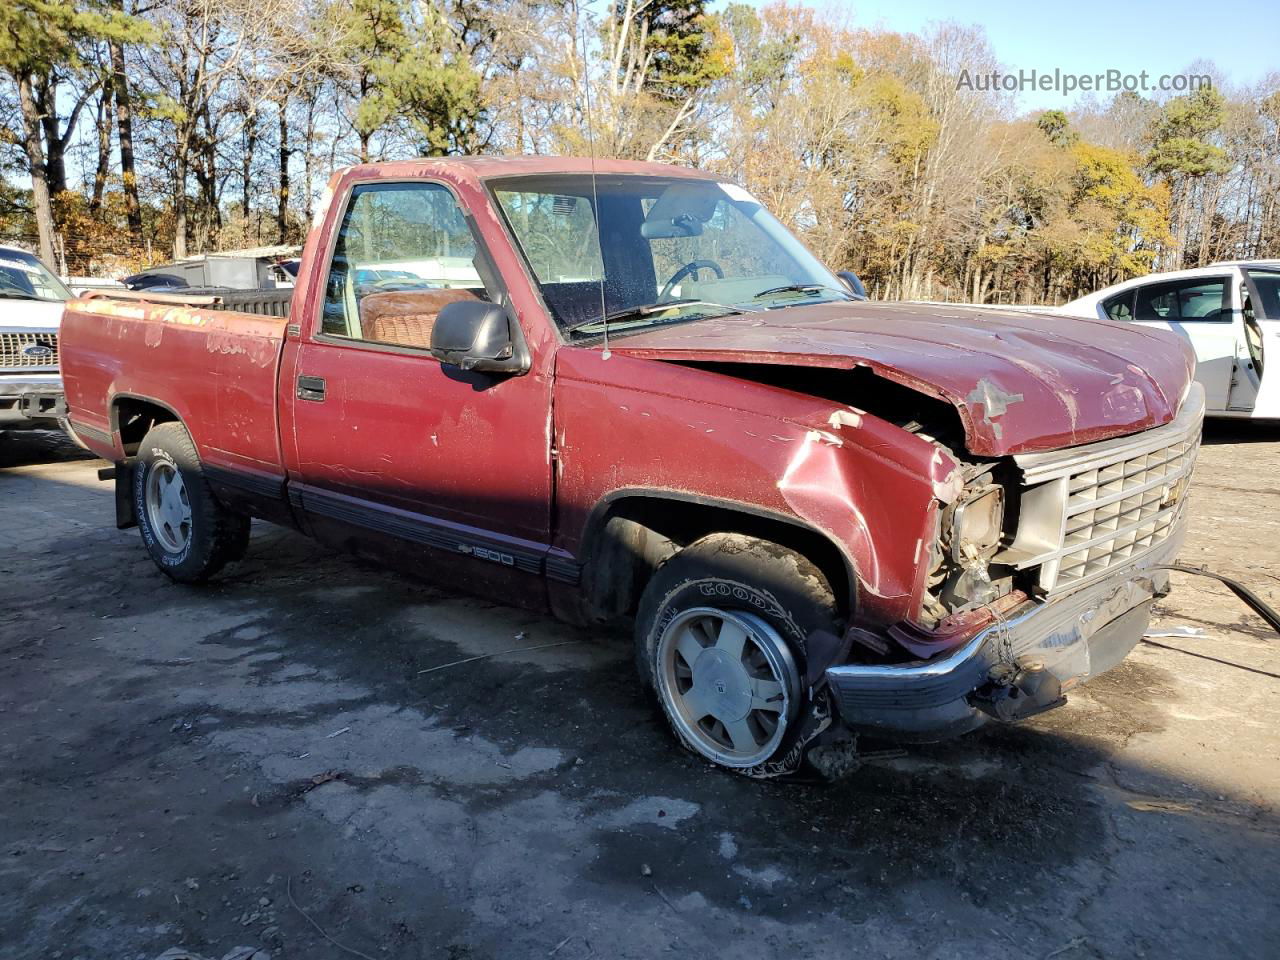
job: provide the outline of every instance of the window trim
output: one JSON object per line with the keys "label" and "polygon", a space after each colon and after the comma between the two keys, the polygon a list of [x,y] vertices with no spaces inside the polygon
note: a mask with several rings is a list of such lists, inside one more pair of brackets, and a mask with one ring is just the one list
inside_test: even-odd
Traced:
{"label": "window trim", "polygon": [[323,320],[326,290],[338,238],[358,188],[395,185],[436,186],[443,188],[451,195],[476,245],[475,267],[487,292],[492,293],[490,302],[506,308],[517,347],[527,349],[525,336],[511,303],[510,293],[500,272],[496,267],[473,214],[453,185],[437,177],[400,177],[390,178],[373,176],[353,179],[344,188],[340,207],[326,241],[324,250],[323,271],[316,279],[316,304],[309,321],[309,342],[382,353],[398,354],[428,359],[439,364],[428,348],[415,347],[345,337],[323,331]]}

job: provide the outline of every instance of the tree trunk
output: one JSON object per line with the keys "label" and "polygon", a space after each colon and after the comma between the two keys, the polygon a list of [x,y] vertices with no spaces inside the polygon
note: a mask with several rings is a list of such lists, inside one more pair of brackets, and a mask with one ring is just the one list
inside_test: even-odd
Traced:
{"label": "tree trunk", "polygon": [[242,242],[244,246],[248,246],[251,215],[251,205],[252,163],[256,148],[258,137],[258,124],[256,116],[246,116],[245,127],[245,148],[241,163],[242,185]]}
{"label": "tree trunk", "polygon": [[313,197],[315,155],[315,111],[317,95],[313,88],[308,97],[307,104],[307,120],[305,128],[303,152],[304,162],[304,233],[309,230],[314,216]]}
{"label": "tree trunk", "polygon": [[33,104],[38,111],[40,124],[43,128],[44,134],[45,165],[47,189],[52,197],[67,190],[65,160],[63,148],[63,141],[60,135],[57,108],[57,83],[48,83],[44,78],[34,83],[31,88]]}
{"label": "tree trunk", "polygon": [[41,137],[41,116],[35,100],[29,73],[18,77],[19,98],[24,128],[25,144],[39,240],[40,256],[47,266],[54,266],[54,221],[49,189],[48,177]]}
{"label": "tree trunk", "polygon": [[175,162],[174,226],[173,255],[174,260],[184,260],[187,255],[186,233],[187,229],[187,203],[186,190],[187,168],[187,146],[179,141]]}
{"label": "tree trunk", "polygon": [[[135,169],[131,107],[131,99],[125,67],[123,44],[113,41],[109,44],[112,73],[111,85],[115,106],[125,207],[130,238],[136,243],[142,241],[142,225]],[[115,0],[114,5],[117,11],[123,11],[123,0]]]}
{"label": "tree trunk", "polygon": [[288,206],[290,191],[289,167],[290,153],[287,114],[288,97],[282,96],[278,104],[279,120],[279,151],[278,155],[279,173],[279,183],[277,217],[277,242],[283,244],[287,242],[288,222]]}
{"label": "tree trunk", "polygon": [[111,84],[105,84],[103,89],[99,105],[97,121],[98,143],[98,157],[89,209],[95,214],[101,209],[106,182],[110,174],[112,121],[111,109],[112,89]]}
{"label": "tree trunk", "polygon": [[[370,163],[370,146],[372,135],[372,130],[361,129],[357,131],[359,140],[359,163],[364,164]],[[360,98],[362,102],[369,94],[370,82],[369,76],[362,72],[359,81]]]}

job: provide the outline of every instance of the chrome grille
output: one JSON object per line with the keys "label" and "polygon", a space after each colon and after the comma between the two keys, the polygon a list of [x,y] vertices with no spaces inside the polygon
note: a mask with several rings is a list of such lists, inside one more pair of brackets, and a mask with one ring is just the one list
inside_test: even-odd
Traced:
{"label": "chrome grille", "polygon": [[57,333],[19,333],[0,333],[0,369],[55,368],[59,365]]}
{"label": "chrome grille", "polygon": [[1040,565],[1039,587],[1048,594],[1064,592],[1102,577],[1109,569],[1141,556],[1176,532],[1184,515],[1185,495],[1199,447],[1204,408],[1203,389],[1195,383],[1173,422],[1140,434],[1066,450],[1014,457],[1025,475],[1018,529],[1014,542],[995,560],[1021,568]]}

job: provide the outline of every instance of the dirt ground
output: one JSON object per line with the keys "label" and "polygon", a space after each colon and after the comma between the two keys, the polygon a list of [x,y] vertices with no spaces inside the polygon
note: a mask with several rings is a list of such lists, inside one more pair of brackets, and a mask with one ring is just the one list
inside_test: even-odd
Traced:
{"label": "dirt ground", "polygon": [[[246,559],[204,589],[173,586],[152,567],[134,531],[114,530],[110,485],[96,481],[97,466],[52,435],[0,437],[0,958],[150,959],[176,945],[216,958],[241,945],[289,958],[653,958],[685,953],[734,957],[1267,958],[1280,953],[1280,640],[1221,586],[1179,573],[1156,627],[1199,629],[1198,635],[1155,638],[1048,716],[867,765],[849,782],[827,787],[762,784],[719,773],[678,751],[637,690],[625,635],[574,631],[551,620],[442,592],[261,525]],[[1193,532],[1182,558],[1239,577],[1280,606],[1280,428],[1211,426],[1193,490]],[[578,642],[421,673],[433,667],[511,647]]]}

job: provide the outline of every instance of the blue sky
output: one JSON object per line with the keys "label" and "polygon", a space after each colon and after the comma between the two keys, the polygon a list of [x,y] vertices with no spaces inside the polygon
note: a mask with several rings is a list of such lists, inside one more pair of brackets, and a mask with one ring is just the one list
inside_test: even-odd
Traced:
{"label": "blue sky", "polygon": [[[1142,3],[1135,0],[1068,0],[1064,4],[1030,0],[988,0],[975,4],[949,3],[932,0],[855,0],[849,3],[810,2],[806,5],[849,13],[855,26],[879,26],[901,32],[918,32],[931,21],[950,20],[984,27],[995,55],[1007,68],[1096,73],[1112,68],[1134,73],[1147,69],[1153,77],[1184,72],[1196,59],[1212,60],[1231,84],[1251,84],[1280,69],[1280,8],[1254,0],[1169,0],[1163,3]],[[1070,107],[1078,95],[1038,92],[1021,94],[1018,103],[1024,111]],[[758,7],[763,0],[747,0]]]}

